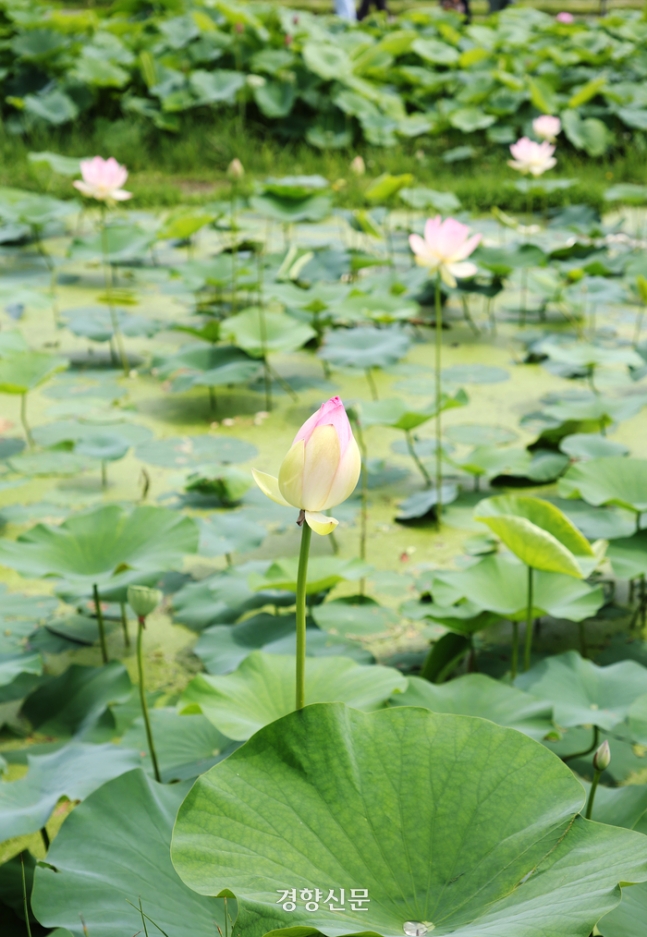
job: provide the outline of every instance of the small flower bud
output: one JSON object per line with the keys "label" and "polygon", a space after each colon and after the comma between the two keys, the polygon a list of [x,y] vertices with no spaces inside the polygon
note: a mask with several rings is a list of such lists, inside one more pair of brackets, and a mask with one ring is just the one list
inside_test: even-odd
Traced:
{"label": "small flower bud", "polygon": [[238,21],[234,24],[234,28],[236,32],[236,33],[241,34],[244,32],[244,28],[245,28],[243,23],[239,21]]}
{"label": "small flower bud", "polygon": [[227,170],[227,174],[231,180],[239,180],[243,178],[245,174],[245,171],[242,162],[238,158],[234,158],[230,163]]}
{"label": "small flower bud", "polygon": [[162,591],[139,585],[128,587],[127,595],[128,603],[138,618],[144,618],[154,611],[161,602],[163,597]]}
{"label": "small flower bud", "polygon": [[360,176],[365,175],[365,164],[363,159],[359,154],[351,161],[350,165],[350,169],[355,175]]}
{"label": "small flower bud", "polygon": [[284,38],[284,43],[286,47],[288,47],[292,44],[293,40],[293,38],[290,34],[286,34]]}
{"label": "small flower bud", "polygon": [[609,744],[606,739],[598,748],[595,753],[593,759],[593,765],[596,771],[602,772],[607,769],[610,763],[611,757]]}

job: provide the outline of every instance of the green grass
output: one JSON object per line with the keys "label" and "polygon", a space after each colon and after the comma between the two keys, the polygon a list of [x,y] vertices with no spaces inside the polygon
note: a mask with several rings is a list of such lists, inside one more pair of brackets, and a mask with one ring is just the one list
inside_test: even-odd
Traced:
{"label": "green grass", "polygon": [[[183,203],[199,204],[228,192],[227,167],[233,157],[241,158],[249,181],[269,175],[307,174],[320,173],[336,184],[336,203],[342,207],[358,207],[364,204],[363,192],[369,180],[384,172],[413,174],[416,184],[456,192],[464,207],[473,211],[489,210],[494,204],[506,210],[524,210],[526,200],[512,187],[518,176],[505,165],[508,155],[506,146],[477,145],[475,158],[447,165],[440,155],[461,142],[460,138],[417,138],[392,148],[378,148],[363,144],[349,151],[318,151],[301,142],[284,142],[270,135],[264,127],[249,120],[242,130],[237,120],[224,115],[219,119],[193,120],[180,135],[168,135],[131,120],[99,121],[92,127],[32,135],[29,139],[0,134],[0,183],[64,197],[72,195],[71,180],[29,163],[28,152],[48,150],[72,156],[112,155],[127,166],[131,174],[127,186],[136,194],[138,207],[172,206]],[[602,208],[604,190],[614,182],[647,183],[647,168],[644,154],[637,149],[594,160],[577,154],[567,146],[558,150],[558,167],[548,177],[577,178],[579,183],[568,191],[554,193],[550,198],[550,205],[583,202]],[[361,153],[367,166],[366,176],[358,180],[349,170],[350,160]]]}

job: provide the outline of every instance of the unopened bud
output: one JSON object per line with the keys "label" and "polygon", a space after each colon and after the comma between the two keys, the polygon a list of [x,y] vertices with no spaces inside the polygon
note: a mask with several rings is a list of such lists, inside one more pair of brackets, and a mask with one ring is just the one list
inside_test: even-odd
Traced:
{"label": "unopened bud", "polygon": [[293,42],[293,38],[291,35],[287,34],[284,37],[284,42],[285,46],[289,47],[292,43]]}
{"label": "unopened bud", "polygon": [[153,612],[162,601],[163,595],[160,590],[138,585],[128,587],[127,595],[128,603],[138,618],[145,618]]}
{"label": "unopened bud", "polygon": [[607,769],[610,763],[611,757],[609,744],[606,739],[598,748],[595,753],[593,759],[593,765],[595,770],[601,772]]}
{"label": "unopened bud", "polygon": [[355,175],[360,176],[365,175],[365,164],[363,159],[359,154],[351,161],[350,165],[350,169]]}
{"label": "unopened bud", "polygon": [[231,180],[239,180],[243,178],[245,174],[245,171],[242,162],[238,158],[234,158],[230,163],[227,170],[227,174]]}
{"label": "unopened bud", "polygon": [[236,32],[236,33],[241,34],[244,32],[244,25],[242,22],[238,21],[234,24],[234,28]]}

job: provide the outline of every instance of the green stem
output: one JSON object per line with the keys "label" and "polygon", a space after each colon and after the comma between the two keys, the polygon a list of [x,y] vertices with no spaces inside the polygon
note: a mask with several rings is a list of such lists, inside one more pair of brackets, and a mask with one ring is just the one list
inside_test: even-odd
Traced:
{"label": "green stem", "polygon": [[40,828],[40,832],[44,847],[46,852],[50,849],[50,838],[47,830],[45,826]]}
{"label": "green stem", "polygon": [[519,645],[519,623],[513,620],[512,625],[513,632],[512,637],[511,664],[511,679],[513,683],[516,678],[518,669]]}
{"label": "green stem", "polygon": [[101,609],[100,598],[97,585],[93,583],[93,595],[96,615],[97,619],[101,651],[103,663],[105,664],[109,662],[104,623],[103,614]]}
{"label": "green stem", "polygon": [[588,651],[586,641],[586,637],[585,626],[583,621],[578,623],[578,629],[580,645],[580,653],[583,658],[588,658]]}
{"label": "green stem", "polygon": [[137,657],[139,682],[139,691],[141,707],[145,726],[148,744],[154,770],[155,780],[161,784],[161,777],[156,754],[154,746],[146,699],[145,690],[142,647],[142,638],[145,625],[145,617],[138,615]]}
{"label": "green stem", "polygon": [[130,638],[128,627],[127,613],[126,608],[126,603],[120,603],[121,616],[121,620],[125,646],[129,648],[131,643]]}
{"label": "green stem", "polygon": [[29,905],[27,893],[26,880],[24,865],[24,855],[22,851],[20,855],[22,879],[23,904],[26,927],[28,937],[32,937],[30,923]]}
{"label": "green stem", "polygon": [[585,750],[573,753],[569,755],[561,756],[561,760],[565,762],[586,756],[596,749],[597,749],[599,742],[599,726],[593,726],[593,739],[591,745]]}
{"label": "green stem", "polygon": [[29,448],[34,448],[34,442],[27,419],[26,407],[27,401],[27,392],[21,394],[20,417],[25,434],[27,444]]}
{"label": "green stem", "polygon": [[305,705],[305,675],[306,653],[306,597],[307,573],[311,534],[311,529],[304,518],[301,523],[302,529],[302,534],[297,577],[296,608],[296,709],[300,711]]}
{"label": "green stem", "polygon": [[525,643],[524,656],[524,671],[527,671],[530,667],[533,633],[533,568],[529,565],[528,570],[527,605]]}
{"label": "green stem", "polygon": [[105,460],[101,460],[101,480],[102,488],[105,489],[108,487],[107,468]]}
{"label": "green stem", "polygon": [[600,777],[602,773],[599,769],[595,769],[593,778],[587,802],[585,816],[586,819],[591,819],[592,811],[596,792]]}
{"label": "green stem", "polygon": [[[367,527],[368,511],[368,484],[367,451],[361,425],[358,419],[353,420],[359,448],[361,453],[361,482],[360,495],[361,501],[359,555],[362,561],[366,560]],[[365,590],[365,579],[363,576],[359,583],[359,594],[363,597]]]}
{"label": "green stem", "polygon": [[374,378],[371,368],[367,368],[365,373],[373,401],[377,401],[379,399],[377,389]]}
{"label": "green stem", "polygon": [[405,430],[405,437],[408,450],[416,466],[422,475],[425,481],[425,487],[429,488],[432,484],[432,480],[426,468],[415,451],[415,446],[409,430]]}
{"label": "green stem", "polygon": [[442,393],[441,370],[442,344],[442,317],[440,277],[437,275],[435,291],[435,396],[436,414],[435,421],[436,443],[436,490],[437,494],[436,513],[437,526],[440,530],[442,520],[442,471],[441,438],[442,427],[441,418],[441,401]]}
{"label": "green stem", "polygon": [[108,259],[109,255],[106,224],[105,207],[102,207],[101,218],[101,238],[104,266],[104,279],[112,327],[124,374],[128,376],[130,369],[123,342],[123,337],[119,326],[118,317],[113,305],[112,282],[112,267]]}

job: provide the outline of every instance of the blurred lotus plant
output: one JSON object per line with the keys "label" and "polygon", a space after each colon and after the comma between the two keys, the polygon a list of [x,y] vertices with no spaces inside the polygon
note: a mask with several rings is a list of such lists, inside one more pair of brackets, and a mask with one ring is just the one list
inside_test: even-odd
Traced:
{"label": "blurred lotus plant", "polygon": [[159,605],[163,597],[161,591],[143,586],[128,586],[127,598],[130,606],[137,616],[138,622],[137,655],[140,700],[144,724],[156,781],[161,782],[161,776],[157,757],[154,745],[146,698],[143,659],[142,640],[147,618]]}

